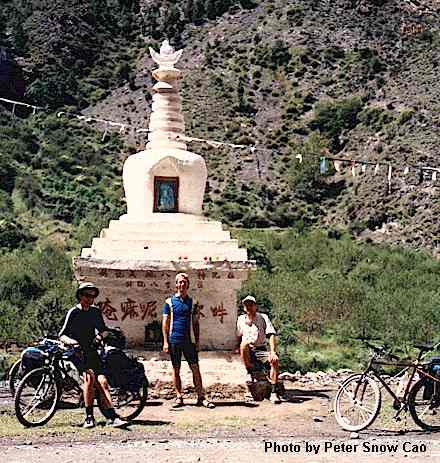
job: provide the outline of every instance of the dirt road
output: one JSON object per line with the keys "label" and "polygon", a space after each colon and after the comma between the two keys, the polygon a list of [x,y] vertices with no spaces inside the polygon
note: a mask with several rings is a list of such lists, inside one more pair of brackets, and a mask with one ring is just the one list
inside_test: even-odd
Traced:
{"label": "dirt road", "polygon": [[[162,462],[185,463],[202,461],[215,463],[236,461],[265,463],[277,461],[314,463],[341,462],[360,463],[399,462],[440,462],[440,435],[423,433],[408,418],[408,423],[391,423],[385,402],[380,417],[369,430],[361,433],[358,439],[351,439],[349,434],[340,429],[334,419],[331,404],[335,389],[315,386],[295,387],[295,383],[286,389],[288,400],[277,406],[265,401],[250,407],[238,397],[221,400],[216,399],[216,409],[208,410],[194,406],[194,399],[188,399],[186,406],[178,410],[171,410],[171,401],[158,399],[150,401],[140,417],[133,422],[127,430],[115,430],[104,427],[102,419],[98,417],[98,427],[92,430],[84,430],[80,427],[83,417],[83,410],[65,412],[59,411],[47,426],[29,430],[23,429],[16,423],[11,405],[6,393],[0,394],[0,439],[0,463],[67,463],[96,462],[113,463]],[[406,427],[409,432],[399,435]]]}

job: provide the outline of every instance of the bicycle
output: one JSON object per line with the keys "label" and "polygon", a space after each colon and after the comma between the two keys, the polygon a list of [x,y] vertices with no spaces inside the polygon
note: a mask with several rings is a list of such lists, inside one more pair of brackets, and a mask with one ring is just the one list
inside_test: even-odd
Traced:
{"label": "bicycle", "polygon": [[[18,386],[25,374],[34,369],[44,366],[48,356],[47,352],[53,348],[58,341],[50,338],[43,338],[43,339],[28,347],[21,352],[20,357],[10,368],[8,374],[8,383],[10,394],[14,397]],[[66,364],[65,369],[72,370],[75,368],[73,364]]]}
{"label": "bicycle", "polygon": [[[439,346],[440,342],[436,344],[424,344],[414,345],[420,352],[415,360],[404,362],[383,347],[378,347],[365,340],[364,342],[373,352],[366,368],[362,373],[352,375],[343,382],[336,395],[334,408],[336,420],[341,427],[348,431],[359,431],[365,429],[373,423],[379,414],[382,402],[381,389],[385,389],[394,400],[393,407],[396,411],[393,418],[399,421],[401,412],[409,410],[416,424],[424,430],[433,431],[440,430],[440,378],[435,376],[432,372],[432,363],[422,363],[422,359],[425,353],[433,350]],[[386,365],[403,368],[395,377],[408,372],[406,384],[402,396],[397,395],[383,378],[377,366]],[[414,384],[416,373],[419,378]]]}
{"label": "bicycle", "polygon": [[[32,370],[24,376],[19,385],[15,397],[15,411],[18,421],[26,427],[42,426],[48,422],[54,415],[56,411],[64,401],[64,397],[72,393],[82,395],[81,383],[73,378],[65,367],[65,360],[70,360],[75,353],[72,349],[66,351],[62,343],[57,342],[48,353],[48,358],[45,366]],[[144,373],[142,383],[135,391],[120,387],[110,387],[110,391],[114,408],[119,417],[127,421],[132,420],[141,413],[147,401],[148,381]],[[96,389],[97,404],[101,411],[105,408],[99,399],[99,394]]]}

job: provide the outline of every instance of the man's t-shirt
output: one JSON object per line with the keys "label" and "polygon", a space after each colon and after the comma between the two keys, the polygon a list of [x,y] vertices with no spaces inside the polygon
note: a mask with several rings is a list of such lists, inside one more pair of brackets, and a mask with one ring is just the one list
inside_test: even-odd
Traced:
{"label": "man's t-shirt", "polygon": [[[173,310],[171,327],[169,337],[169,342],[175,344],[190,341],[190,332],[191,314],[193,306],[193,300],[188,295],[183,301],[179,296],[173,295],[171,298],[171,302]],[[163,315],[170,315],[172,310],[166,301],[163,307]]]}
{"label": "man's t-shirt", "polygon": [[240,315],[237,320],[237,336],[242,338],[242,340],[254,344],[255,347],[266,347],[266,336],[275,335],[277,334],[267,315],[257,312],[254,320],[250,321],[246,314]]}
{"label": "man's t-shirt", "polygon": [[96,332],[101,333],[107,329],[104,322],[100,309],[95,306],[90,306],[88,310],[82,310],[79,304],[69,310],[65,318],[64,324],[58,336],[65,335],[76,340],[83,349],[87,350],[91,349],[92,343],[96,335]]}

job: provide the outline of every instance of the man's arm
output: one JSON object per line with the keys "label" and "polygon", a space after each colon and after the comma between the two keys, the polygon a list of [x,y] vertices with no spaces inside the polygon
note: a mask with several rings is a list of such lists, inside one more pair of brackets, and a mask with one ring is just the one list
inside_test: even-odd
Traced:
{"label": "man's arm", "polygon": [[66,335],[61,335],[59,338],[62,343],[68,346],[77,346],[80,344],[76,340]]}
{"label": "man's arm", "polygon": [[194,317],[193,318],[192,322],[194,335],[195,340],[196,350],[199,351],[200,332],[200,326],[198,318]]}
{"label": "man's arm", "polygon": [[169,345],[168,341],[170,328],[170,315],[168,314],[163,314],[162,324],[163,344],[163,351],[165,352],[169,352]]}
{"label": "man's arm", "polygon": [[97,311],[97,314],[96,329],[98,332],[97,337],[96,335],[95,340],[99,341],[99,342],[103,340],[109,333],[109,329],[106,325],[103,317],[102,312],[99,308],[100,307],[96,307]]}
{"label": "man's arm", "polygon": [[60,341],[68,346],[72,346],[79,345],[78,341],[72,337],[71,336],[72,314],[74,309],[71,309],[66,315],[63,325],[63,326],[60,331],[58,336],[59,336]]}
{"label": "man's arm", "polygon": [[272,362],[278,360],[277,349],[277,341],[276,336],[275,334],[271,334],[269,338],[269,344],[270,348],[269,357],[269,361]]}

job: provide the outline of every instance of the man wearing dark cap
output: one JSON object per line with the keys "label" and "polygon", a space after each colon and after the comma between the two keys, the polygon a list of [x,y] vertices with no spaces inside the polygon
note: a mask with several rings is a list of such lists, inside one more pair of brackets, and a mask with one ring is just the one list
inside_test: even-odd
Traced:
{"label": "man wearing dark cap", "polygon": [[[267,315],[262,313],[257,312],[256,300],[253,296],[249,295],[242,300],[245,314],[239,316],[237,322],[237,337],[240,338],[240,356],[247,370],[248,374],[247,380],[251,383],[254,379],[254,372],[260,370],[264,364],[270,364],[270,369],[269,379],[272,387],[271,391],[270,401],[276,404],[280,403],[280,399],[278,395],[277,388],[279,369],[279,361],[276,349],[276,332]],[[268,352],[266,340],[268,337],[270,350]]]}
{"label": "man wearing dark cap", "polygon": [[60,341],[69,346],[81,348],[83,357],[77,366],[84,379],[83,387],[86,416],[83,426],[85,428],[91,428],[95,426],[95,422],[93,414],[93,406],[95,386],[95,382],[105,409],[103,413],[107,420],[107,424],[117,428],[128,424],[117,416],[113,407],[108,383],[104,373],[102,362],[97,351],[96,345],[106,336],[107,330],[100,309],[92,303],[99,294],[99,289],[92,283],[81,283],[76,293],[78,304],[68,311],[62,328],[59,334]]}

